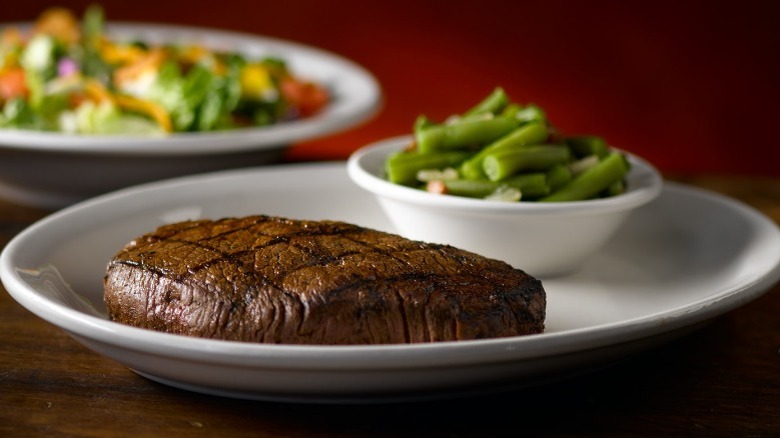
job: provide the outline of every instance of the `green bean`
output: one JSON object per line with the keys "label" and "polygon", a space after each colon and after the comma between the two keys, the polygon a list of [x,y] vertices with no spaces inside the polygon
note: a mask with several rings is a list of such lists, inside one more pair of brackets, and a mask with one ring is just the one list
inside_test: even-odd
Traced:
{"label": "green bean", "polygon": [[421,130],[435,125],[435,123],[422,114],[415,119],[414,127],[413,128],[414,132],[417,132]]}
{"label": "green bean", "polygon": [[433,169],[442,169],[448,167],[457,167],[464,159],[468,157],[468,153],[455,151],[425,154],[414,151],[410,152],[403,152],[399,151],[389,157],[385,163],[385,169],[388,180],[394,183],[406,185],[411,185],[417,182],[417,174],[420,170]]}
{"label": "green bean", "polygon": [[591,155],[594,155],[602,159],[608,155],[609,149],[604,139],[600,137],[592,136],[576,136],[574,137],[567,137],[565,140],[566,143],[572,150],[577,157],[583,157]]}
{"label": "green bean", "polygon": [[544,196],[550,193],[550,188],[545,173],[537,172],[531,173],[519,174],[502,180],[497,182],[500,185],[506,185],[520,190],[523,198],[536,198]]}
{"label": "green bean", "polygon": [[448,180],[442,181],[445,189],[445,193],[457,196],[461,196],[475,198],[483,198],[494,192],[501,184],[485,180],[468,180],[458,179],[456,180]]}
{"label": "green bean", "polygon": [[509,118],[515,118],[518,113],[522,110],[522,106],[513,102],[508,103],[500,113],[501,116]]}
{"label": "green bean", "polygon": [[536,123],[531,123],[518,128],[488,145],[467,160],[460,166],[459,170],[464,178],[473,180],[486,178],[482,164],[484,157],[490,154],[506,148],[524,146],[543,143],[548,137],[548,130],[544,125]]}
{"label": "green bean", "polygon": [[625,193],[626,189],[626,185],[625,181],[621,179],[621,180],[617,181],[613,183],[604,191],[603,196],[608,197],[616,196],[620,194]]}
{"label": "green bean", "polygon": [[513,102],[507,105],[503,110],[500,115],[506,117],[515,119],[522,124],[529,123],[537,123],[546,124],[547,120],[545,112],[538,106],[531,104],[525,107]]}
{"label": "green bean", "polygon": [[421,152],[431,152],[458,149],[466,149],[486,144],[511,132],[517,125],[516,121],[503,117],[493,117],[489,118],[468,118],[445,124],[432,126],[418,130],[415,134],[417,146]]}
{"label": "green bean", "polygon": [[523,200],[542,201],[568,201],[613,196],[626,192],[625,176],[630,169],[630,163],[622,153],[611,150],[604,138],[590,135],[566,136],[556,131],[542,108],[533,104],[524,105],[511,101],[502,87],[496,87],[478,103],[463,113],[457,113],[440,123],[421,115],[414,121],[413,132],[415,148],[392,156],[386,160],[385,167],[388,181],[419,188],[425,183],[428,191],[480,198],[516,200],[519,191]]}
{"label": "green bean", "polygon": [[531,197],[533,198],[543,196],[549,193],[549,189],[546,183],[546,177],[544,173],[530,173],[515,176],[498,182],[483,180],[467,180],[461,179],[441,181],[445,188],[445,193],[453,195],[477,198],[483,198],[494,193],[498,189],[502,187],[511,187],[519,190],[523,197]]}
{"label": "green bean", "polygon": [[550,145],[545,145],[541,146],[529,146],[517,148],[506,148],[487,155],[483,161],[483,170],[489,179],[493,181],[497,181],[503,179],[520,171],[539,170],[545,170],[556,164],[564,163],[570,159],[570,149],[564,146]]}
{"label": "green bean", "polygon": [[572,173],[567,165],[562,164],[558,164],[551,167],[547,172],[547,184],[549,187],[550,192],[554,192],[571,181],[573,177]]}
{"label": "green bean", "polygon": [[574,177],[575,177],[589,168],[599,163],[600,161],[599,157],[595,155],[589,155],[582,158],[576,159],[566,165]]}
{"label": "green bean", "polygon": [[541,199],[542,202],[560,202],[584,200],[589,199],[594,197],[614,183],[623,179],[629,170],[629,164],[623,155],[617,152],[612,152],[596,165],[588,169],[560,189]]}
{"label": "green bean", "polygon": [[497,114],[508,104],[509,100],[505,92],[501,87],[497,87],[491,93],[475,106],[468,110],[463,116],[472,116],[478,114],[488,113]]}
{"label": "green bean", "polygon": [[546,114],[543,109],[535,105],[530,104],[517,112],[514,116],[519,122],[524,123],[529,123],[533,122],[538,123],[546,123],[547,119]]}

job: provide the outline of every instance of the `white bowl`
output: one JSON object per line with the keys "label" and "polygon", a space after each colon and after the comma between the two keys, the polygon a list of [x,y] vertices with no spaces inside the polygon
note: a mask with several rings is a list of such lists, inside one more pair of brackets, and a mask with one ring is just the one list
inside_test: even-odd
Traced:
{"label": "white bowl", "polygon": [[535,276],[548,277],[563,275],[577,270],[586,259],[605,245],[632,211],[656,198],[662,190],[662,178],[657,170],[648,163],[633,155],[627,154],[633,166],[628,176],[628,188],[626,193],[610,198],[572,202],[544,203],[491,201],[446,195],[438,195],[392,183],[384,179],[384,165],[387,155],[409,144],[411,137],[406,136],[389,139],[368,145],[354,152],[347,163],[348,174],[355,183],[376,196],[383,210],[401,235],[412,239],[451,245],[506,262]]}
{"label": "white bowl", "polygon": [[[381,100],[381,90],[375,78],[360,66],[335,54],[312,47],[277,39],[231,32],[190,27],[123,23],[109,23],[106,31],[112,38],[141,40],[155,44],[181,42],[198,43],[210,48],[236,51],[251,57],[275,56],[284,59],[297,75],[323,84],[333,92],[334,100],[323,112],[309,118],[262,127],[203,133],[179,133],[163,137],[68,135],[58,133],[0,129],[0,196],[17,202],[47,208],[59,208],[98,194],[145,182],[200,172],[272,163],[279,160],[285,148],[296,142],[310,140],[350,128],[368,119],[378,111]],[[25,28],[30,23],[10,24]]]}

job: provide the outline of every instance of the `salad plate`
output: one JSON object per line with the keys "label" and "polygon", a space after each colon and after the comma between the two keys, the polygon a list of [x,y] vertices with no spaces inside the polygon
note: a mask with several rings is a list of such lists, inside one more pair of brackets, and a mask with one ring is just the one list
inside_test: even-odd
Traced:
{"label": "salad plate", "polygon": [[[196,44],[210,49],[237,52],[251,59],[274,57],[284,60],[292,72],[298,77],[321,84],[329,90],[333,99],[323,110],[309,117],[265,126],[206,132],[176,133],[163,136],[101,135],[82,135],[28,130],[0,129],[0,196],[18,202],[48,208],[59,208],[101,193],[145,182],[201,172],[271,163],[277,161],[286,147],[297,142],[310,140],[352,128],[375,115],[381,104],[381,89],[373,75],[358,64],[339,55],[317,48],[285,40],[221,30],[182,26],[112,22],[106,25],[106,35],[116,40],[138,40],[153,44]],[[0,28],[13,26],[23,29],[30,27],[29,23],[0,24]]]}
{"label": "salad plate", "polygon": [[180,336],[136,328],[108,321],[102,302],[102,280],[108,260],[128,241],[165,223],[189,219],[264,214],[316,220],[342,220],[386,231],[395,231],[372,196],[350,182],[343,162],[220,171],[144,184],[103,195],[63,209],[34,224],[13,238],[0,255],[0,278],[11,296],[34,314],[55,325],[98,354],[105,355],[148,378],[175,387],[211,394],[249,399],[314,402],[369,402],[435,398],[537,385],[597,369],[695,330],[709,321],[760,296],[780,279],[780,230],[771,220],[744,204],[713,193],[668,182],[658,198],[634,212],[608,244],[575,273],[542,281],[549,299],[545,334],[471,341],[402,345],[317,346],[252,344]]}

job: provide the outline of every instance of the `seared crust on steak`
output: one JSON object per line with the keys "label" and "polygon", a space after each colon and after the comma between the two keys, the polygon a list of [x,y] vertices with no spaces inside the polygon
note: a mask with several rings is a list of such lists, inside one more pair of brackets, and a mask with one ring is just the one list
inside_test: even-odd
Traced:
{"label": "seared crust on steak", "polygon": [[420,242],[342,222],[326,221],[304,221],[264,216],[183,222],[164,226],[129,243],[109,263],[104,281],[106,307],[112,320],[134,326],[172,333],[218,339],[265,343],[306,344],[370,344],[409,343],[502,337],[540,333],[544,328],[546,297],[540,281],[505,263],[448,246]]}

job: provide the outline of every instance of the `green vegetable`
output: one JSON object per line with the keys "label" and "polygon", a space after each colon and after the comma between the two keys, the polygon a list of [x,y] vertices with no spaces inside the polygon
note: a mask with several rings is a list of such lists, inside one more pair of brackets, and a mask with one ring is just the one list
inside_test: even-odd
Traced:
{"label": "green vegetable", "polygon": [[513,188],[519,191],[522,197],[536,198],[549,194],[549,188],[546,183],[546,176],[542,173],[530,173],[515,176],[501,181],[496,182],[487,180],[467,180],[463,179],[447,180],[441,180],[445,188],[445,193],[453,195],[476,198],[484,198],[494,193],[503,187]]}
{"label": "green vegetable", "polygon": [[524,198],[536,198],[547,195],[550,191],[549,183],[548,183],[546,175],[543,173],[540,172],[536,173],[532,173],[520,174],[498,181],[498,184],[505,185],[516,188],[521,191]]}
{"label": "green vegetable", "polygon": [[547,123],[547,118],[546,114],[543,109],[535,105],[532,104],[520,109],[514,115],[515,118],[522,123]]}
{"label": "green vegetable", "polygon": [[483,170],[487,176],[492,181],[497,181],[503,179],[520,171],[535,171],[546,170],[554,165],[567,162],[570,158],[570,150],[564,146],[545,145],[543,146],[533,146],[513,148],[506,148],[487,155],[483,161]]}
{"label": "green vegetable", "polygon": [[55,39],[45,34],[39,34],[32,38],[25,49],[22,53],[19,61],[27,71],[31,71],[50,76],[55,62]]}
{"label": "green vegetable", "polygon": [[446,194],[476,198],[484,198],[492,193],[502,185],[502,184],[485,180],[471,180],[458,179],[454,180],[446,180],[441,182],[444,184]]}
{"label": "green vegetable", "polygon": [[16,98],[6,103],[0,116],[0,126],[18,129],[39,129],[44,130],[48,128],[44,120],[37,116],[29,104],[24,99]]}
{"label": "green vegetable", "polygon": [[[176,131],[188,131],[193,124],[195,119],[195,113],[193,105],[194,101],[201,100],[205,93],[198,93],[192,96],[186,96],[185,91],[185,83],[178,65],[172,62],[166,62],[160,67],[155,81],[151,87],[147,95],[148,98],[164,107],[169,113]],[[198,76],[198,71],[194,70],[191,74],[196,77]]]}
{"label": "green vegetable", "polygon": [[625,193],[626,189],[626,185],[625,180],[619,180],[611,184],[602,194],[603,197],[609,197],[616,196],[620,194]]}
{"label": "green vegetable", "polygon": [[547,181],[550,191],[555,191],[562,187],[571,181],[573,177],[573,175],[568,166],[562,164],[558,164],[551,167],[547,172]]}
{"label": "green vegetable", "polygon": [[[274,57],[251,59],[239,53],[209,49],[197,41],[171,41],[165,45],[111,38],[106,34],[104,11],[99,5],[86,8],[80,23],[70,11],[60,8],[42,13],[35,25],[18,30],[21,38],[4,38],[0,43],[0,87],[6,95],[0,101],[0,128],[55,130],[70,133],[164,133],[188,131],[211,131],[269,124],[311,116],[324,108],[331,100],[330,92],[322,85],[297,77],[287,66],[285,60]],[[24,105],[12,101],[16,98],[25,99]],[[152,129],[141,119],[145,119],[157,127]]]}
{"label": "green vegetable", "polygon": [[431,153],[428,154],[416,152],[401,152],[391,155],[386,161],[385,168],[388,179],[392,182],[405,185],[413,185],[418,182],[417,177],[418,172],[422,170],[441,169],[458,166],[468,155],[466,152],[451,151],[447,152]]}
{"label": "green vegetable", "polygon": [[101,6],[93,4],[86,9],[83,16],[82,25],[84,36],[88,44],[93,46],[97,45],[104,31],[104,12]]}
{"label": "green vegetable", "polygon": [[512,131],[519,124],[512,119],[501,117],[491,117],[489,118],[479,118],[463,119],[447,124],[430,126],[419,130],[416,134],[416,143],[422,153],[458,149],[473,149],[478,146],[495,140]]}
{"label": "green vegetable", "polygon": [[536,123],[531,123],[516,129],[509,134],[502,137],[496,140],[479,151],[461,165],[460,170],[465,179],[480,179],[486,176],[481,166],[485,156],[503,149],[518,147],[542,143],[548,138],[548,133],[547,128],[540,124]]}
{"label": "green vegetable", "polygon": [[418,116],[413,125],[414,148],[392,154],[385,162],[387,178],[392,182],[413,187],[425,187],[428,191],[458,196],[505,201],[545,202],[570,201],[611,196],[626,192],[625,178],[630,166],[623,153],[611,151],[604,139],[596,136],[550,136],[555,131],[542,108],[532,104],[524,106],[511,101],[503,89],[499,87],[462,115],[449,117],[444,123],[438,123],[422,115]]}
{"label": "green vegetable", "polygon": [[622,154],[615,152],[611,152],[601,161],[596,165],[588,169],[557,191],[541,199],[542,202],[557,202],[586,200],[595,197],[601,192],[608,189],[612,185],[622,180],[628,172],[630,167],[628,162]]}
{"label": "green vegetable", "polygon": [[429,119],[425,116],[423,115],[419,115],[415,121],[414,126],[414,132],[416,132],[432,126],[435,124]]}
{"label": "green vegetable", "polygon": [[547,122],[546,113],[539,107],[532,104],[524,107],[515,103],[509,103],[501,113],[502,116],[516,119],[516,120],[522,124],[529,123],[535,123],[546,124]]}
{"label": "green vegetable", "polygon": [[197,64],[187,75],[184,79],[183,87],[185,111],[194,117],[191,125],[185,129],[196,131],[208,131],[216,129],[228,122],[224,119],[234,110],[239,98],[240,90],[232,89],[229,85],[237,83],[229,78],[217,76],[208,69]]}
{"label": "green vegetable", "polygon": [[609,152],[609,148],[603,138],[594,136],[577,136],[575,137],[567,137],[565,141],[567,145],[571,148],[574,154],[578,157],[584,157],[594,155],[600,158],[604,158]]}
{"label": "green vegetable", "polygon": [[509,101],[508,97],[502,88],[498,87],[482,101],[465,113],[464,116],[471,116],[488,113],[494,114],[498,113],[507,105]]}

